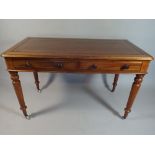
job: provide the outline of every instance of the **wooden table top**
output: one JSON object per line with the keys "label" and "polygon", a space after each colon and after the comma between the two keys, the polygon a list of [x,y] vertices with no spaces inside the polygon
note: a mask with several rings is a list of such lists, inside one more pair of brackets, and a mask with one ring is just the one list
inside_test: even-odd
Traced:
{"label": "wooden table top", "polygon": [[97,59],[116,60],[153,60],[153,57],[145,52],[144,51],[128,41],[129,40],[121,40],[99,39],[84,39],[64,38],[26,38],[2,54],[3,57],[17,57],[24,58],[28,57],[33,58],[62,58],[83,59]]}

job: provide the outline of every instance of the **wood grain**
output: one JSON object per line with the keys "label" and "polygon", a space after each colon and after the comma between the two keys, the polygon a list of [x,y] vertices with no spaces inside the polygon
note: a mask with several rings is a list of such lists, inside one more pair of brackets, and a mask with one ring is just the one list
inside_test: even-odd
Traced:
{"label": "wood grain", "polygon": [[59,58],[86,59],[98,59],[117,60],[151,60],[154,58],[148,54],[128,41],[126,40],[119,40],[97,39],[85,39],[63,38],[27,38],[22,41],[13,47],[2,54],[3,57],[20,57],[43,58],[41,57],[48,58]]}
{"label": "wood grain", "polygon": [[111,91],[114,92],[116,88],[119,76],[119,74],[115,74],[113,85],[113,87]]}
{"label": "wood grain", "polygon": [[127,104],[125,109],[124,118],[125,120],[126,118],[127,117],[129,112],[131,112],[131,108],[135,99],[136,96],[140,88],[141,84],[143,80],[143,78],[145,74],[137,74],[134,80],[130,93]]}
{"label": "wood grain", "polygon": [[[143,61],[129,61],[103,60],[86,60],[80,59],[82,60],[63,59],[59,59],[35,58],[37,59],[31,58],[6,58],[7,67],[8,71],[36,71],[43,72],[47,71],[52,72],[66,72],[75,73],[73,72],[82,73],[125,73],[123,74],[130,73],[146,73],[147,71],[147,67],[145,70],[145,67],[147,64],[144,65],[143,64],[145,62]],[[150,60],[146,62],[149,64]],[[142,65],[143,65],[143,70],[142,68]]]}
{"label": "wood grain", "polygon": [[39,80],[38,73],[37,72],[33,72],[34,77],[37,90],[39,91],[37,92],[40,92],[40,88],[39,85],[40,81]]}
{"label": "wood grain", "polygon": [[27,106],[25,104],[24,98],[21,85],[19,78],[18,72],[10,72],[12,71],[9,72],[11,77],[13,86],[17,97],[19,102],[20,108],[22,111],[25,117],[29,116],[28,115],[26,110]]}

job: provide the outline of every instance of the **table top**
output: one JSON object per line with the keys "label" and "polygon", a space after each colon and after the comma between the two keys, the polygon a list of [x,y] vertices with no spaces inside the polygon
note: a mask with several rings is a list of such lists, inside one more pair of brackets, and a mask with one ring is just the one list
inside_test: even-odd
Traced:
{"label": "table top", "polygon": [[153,57],[145,52],[144,51],[128,41],[129,40],[122,40],[100,39],[86,39],[64,38],[43,38],[31,37],[25,39],[6,51],[1,55],[4,57],[17,57],[24,58],[28,57],[33,58],[62,58],[83,59],[97,59],[116,60],[153,60]]}

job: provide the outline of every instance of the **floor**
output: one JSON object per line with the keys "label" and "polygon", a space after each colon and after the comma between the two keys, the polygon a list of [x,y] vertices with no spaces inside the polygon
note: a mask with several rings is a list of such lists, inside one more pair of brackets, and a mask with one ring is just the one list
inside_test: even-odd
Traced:
{"label": "floor", "polygon": [[[1,121],[0,130],[0,134],[58,134],[63,135],[80,134],[84,135],[93,134],[97,135],[100,134],[150,134],[155,134],[155,98],[154,96],[155,88],[150,86],[143,85],[135,101],[132,112],[131,112],[126,120],[121,119],[130,89],[131,85],[127,84],[127,85],[121,83],[121,76],[115,92],[111,93],[109,90],[111,86],[113,76],[109,75],[99,75],[63,74],[40,73],[39,75],[41,83],[40,85],[42,90],[41,93],[38,93],[34,83],[33,74],[29,73],[25,74],[20,72],[20,77],[22,84],[26,103],[28,107],[28,113],[31,113],[31,120],[26,120],[19,109],[18,103],[7,72],[2,71],[5,75],[0,77],[0,123]],[[131,77],[126,81],[132,83],[133,78]]]}

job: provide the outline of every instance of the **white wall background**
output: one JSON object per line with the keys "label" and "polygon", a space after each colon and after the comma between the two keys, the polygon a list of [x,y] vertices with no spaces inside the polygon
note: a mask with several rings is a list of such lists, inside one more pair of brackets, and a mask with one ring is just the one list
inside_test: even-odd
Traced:
{"label": "white wall background", "polygon": [[[3,51],[22,39],[29,36],[52,37],[65,37],[86,38],[98,38],[127,39],[140,47],[155,57],[155,20],[56,20],[50,19],[52,20],[0,20],[0,51]],[[153,85],[155,86],[154,82],[155,74],[155,63],[152,62],[149,69],[149,74],[145,78],[144,85]],[[5,71],[2,59],[0,59],[0,66],[2,67],[0,70],[1,78],[6,76],[4,72]],[[122,84],[128,84],[130,78],[127,76],[121,76]],[[75,83],[77,79],[75,74]],[[133,81],[133,76],[132,79]]]}

